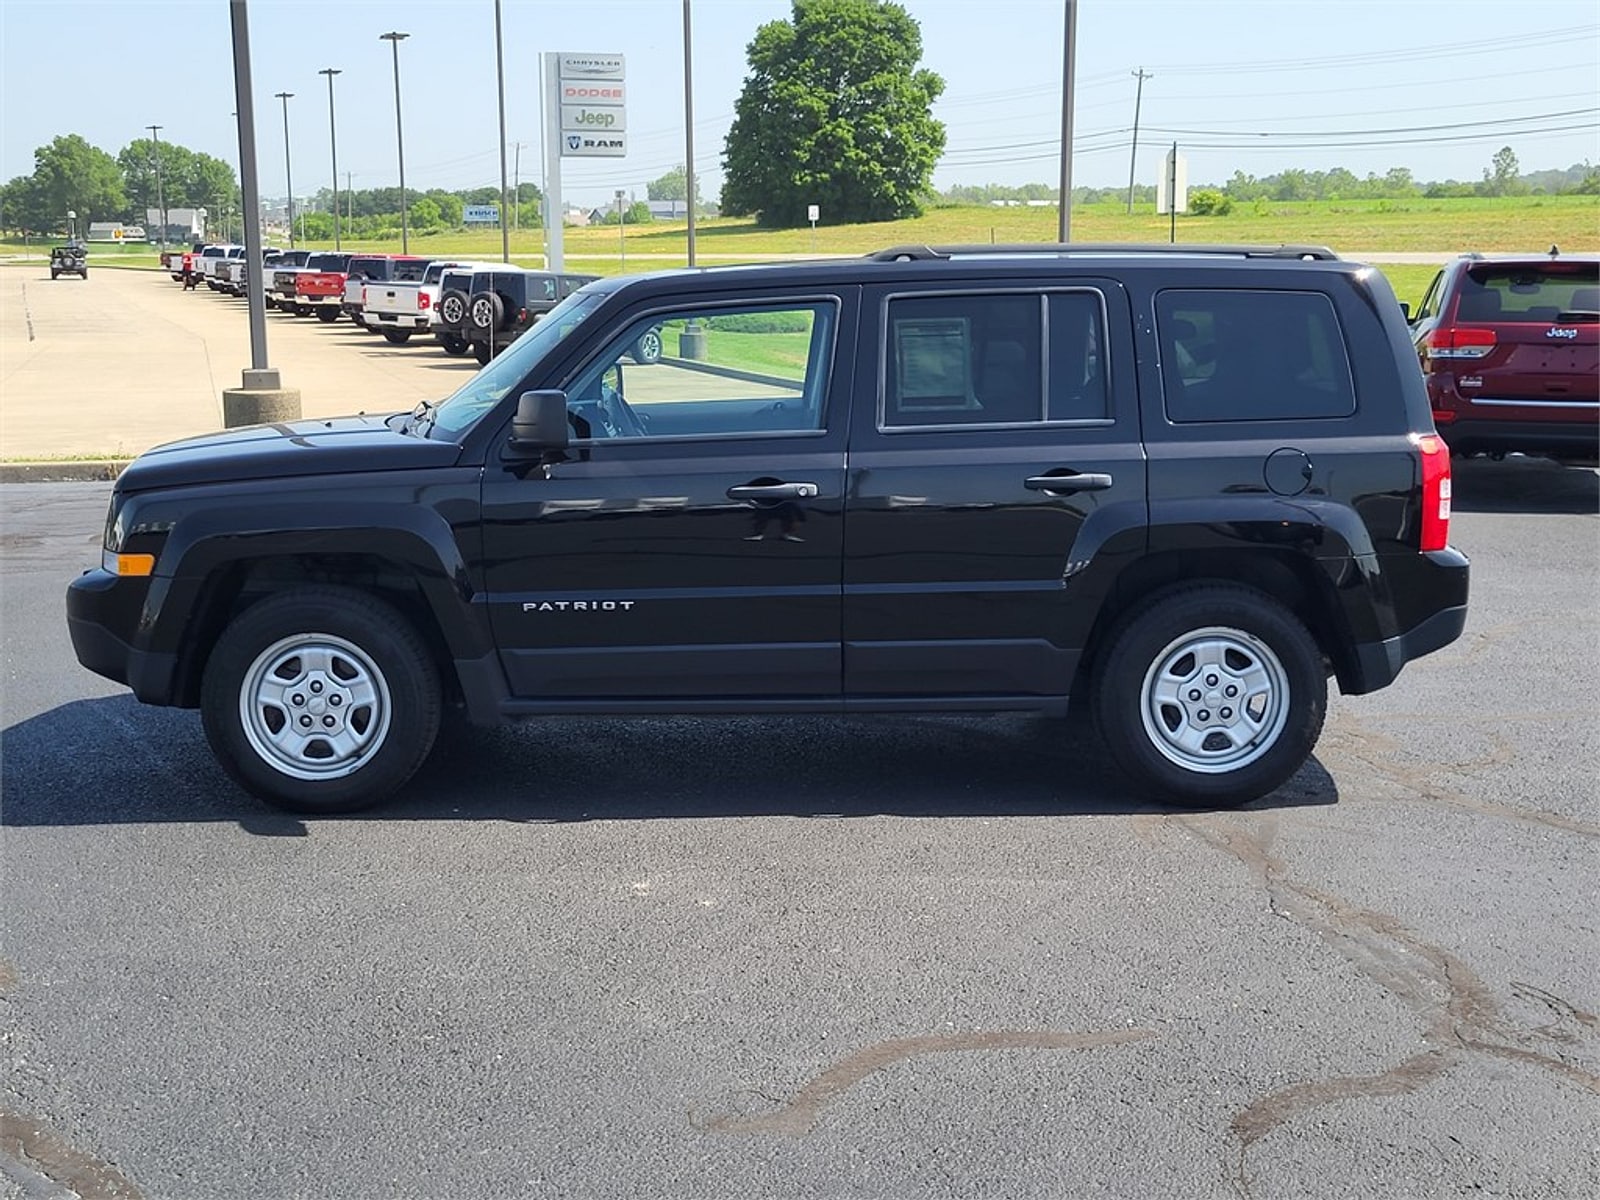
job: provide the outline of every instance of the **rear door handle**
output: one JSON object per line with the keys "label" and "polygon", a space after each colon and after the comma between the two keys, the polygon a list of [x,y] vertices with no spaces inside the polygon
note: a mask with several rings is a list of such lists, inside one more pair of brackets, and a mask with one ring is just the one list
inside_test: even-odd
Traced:
{"label": "rear door handle", "polygon": [[734,486],[727,489],[726,494],[730,499],[744,501],[753,501],[815,498],[818,494],[818,485],[810,482],[786,482],[771,484],[755,484]]}
{"label": "rear door handle", "polygon": [[1072,473],[1055,475],[1041,475],[1026,478],[1024,482],[1027,489],[1062,495],[1068,495],[1083,491],[1107,490],[1113,486],[1113,477],[1106,473]]}

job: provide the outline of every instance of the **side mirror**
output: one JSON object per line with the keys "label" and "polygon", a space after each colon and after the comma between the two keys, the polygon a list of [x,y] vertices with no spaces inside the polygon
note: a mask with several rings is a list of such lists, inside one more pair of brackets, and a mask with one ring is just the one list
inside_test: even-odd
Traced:
{"label": "side mirror", "polygon": [[1400,306],[1402,314],[1408,324],[1411,322],[1411,310],[1409,302],[1401,301]]}
{"label": "side mirror", "polygon": [[518,451],[565,449],[569,441],[566,394],[559,390],[538,390],[523,393],[519,396],[516,412],[512,419],[511,446]]}

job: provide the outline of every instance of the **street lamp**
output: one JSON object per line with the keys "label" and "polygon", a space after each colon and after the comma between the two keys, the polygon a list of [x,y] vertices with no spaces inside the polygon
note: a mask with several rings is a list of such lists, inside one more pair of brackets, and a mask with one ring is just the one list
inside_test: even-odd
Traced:
{"label": "street lamp", "polygon": [[167,227],[167,214],[164,201],[160,155],[159,131],[165,127],[157,125],[145,126],[152,132],[154,147],[153,155],[155,168],[158,193],[158,208],[161,219],[161,226],[158,236],[160,249],[164,250]]}
{"label": "street lamp", "polygon": [[616,189],[615,194],[619,227],[619,249],[622,268],[625,274],[625,222],[624,201],[627,193],[622,189]]}
{"label": "street lamp", "polygon": [[328,68],[317,72],[328,77],[330,124],[330,143],[332,151],[333,191],[332,211],[334,220],[335,246],[336,251],[341,248],[339,217],[337,177],[338,173],[337,163],[336,132],[334,114],[334,76],[342,72],[338,69]]}
{"label": "street lamp", "polygon": [[76,210],[68,210],[67,214],[69,225],[69,242],[76,242],[76,236],[75,223],[77,216]]}
{"label": "street lamp", "polygon": [[408,253],[408,228],[407,205],[404,174],[403,141],[400,82],[398,59],[398,44],[409,37],[408,33],[391,31],[380,36],[380,40],[385,40],[391,43],[393,52],[397,140],[402,226],[402,253]]}
{"label": "street lamp", "polygon": [[290,158],[290,135],[287,102],[295,94],[287,92],[281,92],[274,95],[282,101],[284,130],[288,229],[290,247],[294,249],[294,202],[292,184],[292,172]]}

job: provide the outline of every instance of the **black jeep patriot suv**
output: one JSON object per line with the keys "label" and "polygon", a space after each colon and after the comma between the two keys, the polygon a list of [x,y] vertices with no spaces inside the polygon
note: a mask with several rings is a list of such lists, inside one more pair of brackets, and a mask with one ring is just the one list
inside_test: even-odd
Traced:
{"label": "black jeep patriot suv", "polygon": [[[153,704],[199,707],[212,749],[237,782],[273,803],[311,813],[343,810],[390,796],[426,759],[447,705],[479,723],[564,714],[1031,711],[1093,718],[1110,752],[1138,791],[1180,805],[1237,805],[1277,788],[1305,762],[1320,735],[1330,675],[1347,694],[1386,687],[1407,662],[1455,640],[1465,624],[1469,564],[1447,544],[1451,474],[1400,308],[1381,274],[1314,248],[1035,246],[895,249],[865,258],[603,279],[577,291],[450,397],[407,413],[253,428],[178,442],[143,454],[116,482],[99,566],[70,585],[67,616],[78,659]],[[653,330],[666,352],[641,365],[636,343]]]}

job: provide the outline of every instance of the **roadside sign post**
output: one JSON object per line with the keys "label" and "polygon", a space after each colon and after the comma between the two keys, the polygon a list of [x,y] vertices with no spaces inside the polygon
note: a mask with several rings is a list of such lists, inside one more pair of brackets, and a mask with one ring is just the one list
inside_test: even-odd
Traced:
{"label": "roadside sign post", "polygon": [[547,53],[544,57],[546,86],[544,139],[547,179],[549,270],[562,271],[564,263],[560,166],[563,157],[626,157],[625,63],[623,55],[605,54]]}
{"label": "roadside sign post", "polygon": [[816,250],[816,240],[815,236],[817,223],[820,217],[820,206],[816,204],[812,204],[808,206],[808,218],[811,228],[811,253],[815,254]]}
{"label": "roadside sign post", "polygon": [[1175,244],[1176,213],[1188,211],[1187,190],[1187,160],[1178,151],[1178,146],[1175,141],[1165,160],[1163,173],[1158,181],[1157,196],[1157,213],[1169,215],[1169,241]]}

